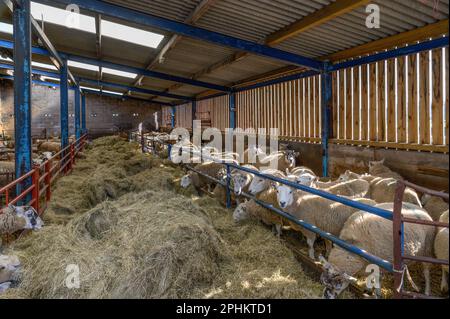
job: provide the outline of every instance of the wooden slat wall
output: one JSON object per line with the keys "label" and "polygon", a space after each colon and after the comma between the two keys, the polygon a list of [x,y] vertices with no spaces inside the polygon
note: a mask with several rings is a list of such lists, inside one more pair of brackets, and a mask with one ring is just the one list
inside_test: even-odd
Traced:
{"label": "wooden slat wall", "polygon": [[210,118],[211,122],[211,126],[219,129],[222,131],[229,127],[229,101],[228,96],[224,96],[218,97],[197,102],[197,108],[196,118],[197,120]]}
{"label": "wooden slat wall", "polygon": [[422,146],[429,150],[431,146],[437,146],[436,151],[448,151],[448,57],[448,47],[429,51],[338,71],[333,73],[333,136],[336,142],[366,145],[385,143],[387,147],[400,146],[407,149],[410,144],[412,149],[418,149]]}
{"label": "wooden slat wall", "polygon": [[187,103],[182,105],[176,106],[176,111],[175,116],[176,122],[175,126],[177,127],[181,127],[189,129],[192,129],[192,105],[191,103]]}
{"label": "wooden slat wall", "polygon": [[236,109],[237,127],[245,130],[251,128],[255,129],[262,128],[267,131],[271,128],[278,128],[280,137],[287,139],[310,141],[316,142],[320,141],[321,131],[321,112],[320,108],[321,98],[320,92],[321,88],[320,76],[305,78],[238,93],[236,97]]}
{"label": "wooden slat wall", "polygon": [[161,109],[162,118],[161,121],[161,126],[164,127],[171,127],[171,107],[169,106],[163,106]]}

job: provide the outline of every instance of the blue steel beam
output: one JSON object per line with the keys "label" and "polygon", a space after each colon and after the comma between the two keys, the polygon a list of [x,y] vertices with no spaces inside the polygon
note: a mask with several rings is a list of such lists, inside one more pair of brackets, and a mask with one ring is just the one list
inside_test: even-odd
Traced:
{"label": "blue steel beam", "polygon": [[[110,62],[100,60],[58,51],[61,57],[68,60],[95,65],[100,67],[104,67],[127,72],[134,73],[148,77],[156,78],[174,82],[182,83],[193,86],[201,87],[224,92],[229,92],[231,88],[206,82],[191,79],[177,76],[155,71],[148,70]],[[49,50],[39,47],[32,47],[32,53],[37,55],[50,56]],[[0,48],[13,49],[13,42],[6,40],[0,40]]]}
{"label": "blue steel beam", "polygon": [[[31,25],[30,0],[20,0],[20,6],[14,5],[13,12],[14,44],[14,60],[18,62],[14,65],[14,73],[17,81],[14,81],[14,107],[15,139],[15,171],[16,179],[31,171],[32,167],[32,148],[31,125],[32,110],[31,99],[31,87],[32,83],[31,76]],[[18,195],[31,186],[31,177],[18,184],[16,190]],[[31,200],[31,193],[29,193],[24,200],[25,204]]]}
{"label": "blue steel beam", "polygon": [[69,90],[68,79],[68,70],[67,61],[63,61],[63,64],[61,65],[60,84],[60,115],[61,137],[61,150],[69,145],[69,122],[68,99],[68,94]]}
{"label": "blue steel beam", "polygon": [[192,103],[191,115],[192,121],[192,131],[194,128],[194,122],[196,118],[194,117],[196,117],[197,105],[197,101],[195,100],[193,100]]}
{"label": "blue steel beam", "polygon": [[39,2],[49,5],[53,5],[56,3],[67,5],[74,4],[83,9],[102,15],[120,19],[142,25],[156,28],[193,38],[236,49],[279,60],[315,70],[322,70],[323,62],[288,52],[246,40],[211,31],[184,23],[179,22],[155,16],[101,1],[93,0],[36,0]]}
{"label": "blue steel beam", "polygon": [[74,106],[75,112],[74,110],[75,118],[75,132],[76,140],[78,140],[81,136],[80,117],[81,98],[80,94],[81,95],[79,86],[74,86]]}
{"label": "blue steel beam", "polygon": [[230,122],[229,124],[231,129],[235,129],[236,127],[236,120],[235,115],[236,111],[235,102],[235,93],[230,93],[229,96],[229,116]]}
{"label": "blue steel beam", "polygon": [[83,93],[81,97],[81,130],[82,134],[85,134],[86,132],[86,95]]}
{"label": "blue steel beam", "polygon": [[[82,78],[78,78],[78,82],[88,83],[94,85],[112,87],[119,88],[133,92],[162,96],[167,97],[176,98],[185,101],[189,101],[193,99],[193,98],[185,96],[177,95],[164,92],[155,91],[153,90],[140,88],[132,87],[126,85],[108,82],[94,80],[90,79]],[[34,74],[57,78],[59,77],[59,73],[52,71],[45,71],[33,68],[32,73]],[[0,63],[0,69],[8,69],[13,70],[14,66],[10,64],[4,63]]]}
{"label": "blue steel beam", "polygon": [[449,46],[449,36],[445,36],[432,40],[423,42],[416,44],[403,47],[367,56],[361,58],[348,61],[332,65],[327,69],[330,71],[334,71],[338,70],[362,65],[384,60],[403,56],[417,53],[419,52],[431,50],[447,46]]}
{"label": "blue steel beam", "polygon": [[322,151],[322,174],[324,177],[328,177],[328,160],[329,156],[328,149],[328,142],[330,134],[330,121],[332,105],[332,89],[333,91],[331,76],[331,72],[323,72],[321,76],[321,99],[322,129],[321,135]]}
{"label": "blue steel beam", "polygon": [[174,128],[175,128],[176,112],[176,108],[177,107],[173,106],[171,108],[171,127]]}

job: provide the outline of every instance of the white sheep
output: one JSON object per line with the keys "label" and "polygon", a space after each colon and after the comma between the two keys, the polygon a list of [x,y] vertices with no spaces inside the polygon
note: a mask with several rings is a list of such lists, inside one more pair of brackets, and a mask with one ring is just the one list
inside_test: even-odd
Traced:
{"label": "white sheep", "polygon": [[37,213],[32,207],[28,206],[16,206],[10,205],[3,209],[3,213],[0,216],[0,235],[12,234],[20,230],[37,230],[42,228],[43,222]]}
{"label": "white sheep", "polygon": [[0,254],[0,284],[4,284],[4,286],[8,287],[10,286],[5,283],[10,283],[14,278],[14,276],[16,272],[19,268],[20,266],[20,262],[17,256],[12,256],[4,255]]}
{"label": "white sheep", "polygon": [[355,173],[349,170],[346,170],[345,173],[341,174],[338,179],[339,182],[350,181],[348,180],[358,179],[362,179],[368,181],[369,183],[373,181],[375,179],[380,179],[380,177],[375,176],[365,173],[366,174],[361,174]]}
{"label": "white sheep", "polygon": [[[393,178],[381,178],[379,179],[375,179],[370,183],[370,187],[367,196],[372,199],[379,203],[393,202],[395,197],[395,193],[397,188],[397,180]],[[404,192],[403,201],[422,207],[421,202],[417,193],[413,188],[406,187]]]}
{"label": "white sheep", "polygon": [[[199,174],[193,171],[189,171],[188,174],[184,175],[181,179],[180,183],[181,187],[186,188],[193,184],[196,190],[200,193],[201,189],[206,186],[210,192],[212,191],[215,184],[215,182],[209,178]],[[219,163],[213,162],[206,162],[198,164],[194,167],[197,171],[217,179],[222,178],[225,173],[226,175],[226,169],[224,165]]]}
{"label": "white sheep", "polygon": [[316,176],[316,175],[310,168],[303,166],[299,166],[291,169],[286,169],[286,175],[293,175],[298,176],[308,173],[314,176]]}
{"label": "white sheep", "polygon": [[449,204],[446,202],[440,197],[436,196],[432,196],[428,194],[424,194],[421,199],[421,202],[423,207],[430,215],[435,221],[439,220],[443,212],[444,212],[449,209]]}
{"label": "white sheep", "polygon": [[[434,243],[434,250],[436,258],[449,261],[449,227],[441,227],[438,231]],[[449,265],[442,265],[441,268],[442,272],[441,287],[441,291],[446,292],[448,291],[448,279]],[[447,210],[440,217],[439,221],[443,223],[449,223],[449,211]]]}
{"label": "white sheep", "polygon": [[[273,182],[271,180],[255,175],[251,182],[249,187],[248,190],[250,194],[255,195],[259,194],[263,191],[268,189]],[[284,178],[285,176],[282,172],[276,169],[268,169],[260,171],[262,174],[271,175],[275,177]]]}
{"label": "white sheep", "polygon": [[385,159],[383,159],[379,161],[370,161],[369,164],[369,174],[380,177],[387,178],[393,178],[397,180],[403,180],[402,176],[395,172],[391,170],[391,169],[384,165]]}
{"label": "white sheep", "polygon": [[[343,240],[373,255],[393,263],[393,236],[392,221],[376,215],[363,211],[358,211],[348,218],[343,227],[339,237]],[[323,260],[325,266],[325,270],[321,278],[326,287],[323,295],[330,298],[335,298],[354,280],[354,276],[364,269],[369,262],[366,260],[352,253],[337,246],[332,249],[327,262]],[[413,256],[432,257],[433,243],[435,231],[433,227],[417,224],[409,223],[405,223],[404,228],[404,254]],[[424,209],[410,203],[403,203],[402,216],[427,221],[433,221]],[[423,271],[426,285],[424,293],[429,294],[430,290],[430,281],[429,264],[423,262]],[[385,203],[374,206],[389,211],[393,211],[393,203]]]}
{"label": "white sheep", "polygon": [[[273,227],[273,230],[279,238],[281,235],[282,226],[285,225],[283,217],[270,210],[263,207],[253,200],[249,200],[237,206],[237,207],[233,213],[233,218],[237,223],[246,219],[253,218],[261,221],[265,224]],[[271,186],[270,188],[258,194],[257,199],[278,208],[276,192]]]}
{"label": "white sheep", "polygon": [[[297,218],[317,227],[322,230],[338,236],[347,218],[354,213],[357,209],[314,195],[299,190],[295,190],[286,185],[276,185],[278,204],[284,211]],[[309,257],[314,260],[314,245],[317,235],[310,231],[295,224],[291,223],[292,228],[300,232],[306,237],[309,248]],[[364,198],[356,198],[352,200],[372,206],[376,204],[374,201]],[[327,252],[331,251],[331,244],[326,240]]]}
{"label": "white sheep", "polygon": [[[254,176],[254,174],[241,170],[237,169],[233,169],[231,172],[231,181],[233,186],[233,190],[235,195],[239,196],[244,192],[248,192],[248,190]],[[257,171],[258,169],[252,165],[243,165],[244,168],[252,169]],[[237,196],[236,201],[239,206],[239,199]]]}

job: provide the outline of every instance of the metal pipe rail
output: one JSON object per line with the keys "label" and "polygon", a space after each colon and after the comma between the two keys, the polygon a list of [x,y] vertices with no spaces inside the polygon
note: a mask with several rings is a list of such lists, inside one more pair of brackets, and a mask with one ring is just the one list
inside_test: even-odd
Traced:
{"label": "metal pipe rail", "polygon": [[[208,156],[202,155],[201,152],[197,152],[190,149],[184,149],[191,152],[192,155],[196,155],[206,159],[211,160],[224,165],[227,167],[227,179],[226,183],[213,179],[226,188],[227,196],[227,206],[229,209],[231,196],[230,187],[230,167],[253,174],[257,176],[281,183],[294,188],[300,190],[334,201],[339,202],[345,205],[362,210],[392,221],[392,212],[356,202],[352,200],[332,194],[316,189],[301,185],[279,178],[261,173],[257,171],[234,164]],[[383,259],[373,255],[356,246],[352,245],[329,233],[322,230],[317,227],[295,217],[277,208],[270,204],[266,203],[247,193],[241,193],[245,197],[251,199],[263,207],[272,211],[278,215],[285,218],[299,226],[311,231],[320,236],[331,241],[338,246],[355,254],[365,259],[370,262],[379,266],[389,272],[393,273],[393,264]],[[145,140],[148,146],[148,137],[143,138],[139,135],[135,133],[135,137],[131,136],[135,142],[138,135],[141,141]],[[189,167],[187,168],[210,179],[212,177],[200,172],[194,168]],[[152,139],[153,144],[154,142],[169,146],[170,144],[157,139]]]}
{"label": "metal pipe rail", "polygon": [[[62,172],[69,173],[73,168],[76,155],[83,150],[87,137],[87,133],[65,148],[55,154],[43,163],[39,165],[35,165],[33,169],[0,189],[0,195],[4,195],[5,201],[4,205],[0,206],[0,214],[3,214],[3,208],[11,204],[15,205],[24,199],[28,195],[31,193],[32,197],[25,205],[31,205],[41,216],[45,209],[46,205],[51,198],[51,186],[54,181]],[[10,193],[13,188],[30,178],[32,179],[31,186],[24,190],[20,194],[16,194],[14,198],[10,199]],[[43,199],[44,207],[39,207],[44,194],[46,195]],[[56,175],[53,171],[57,170]],[[52,164],[58,162],[54,165]]]}
{"label": "metal pipe rail", "polygon": [[401,213],[405,188],[409,187],[423,193],[442,198],[448,202],[449,200],[449,194],[442,192],[438,192],[412,183],[407,181],[400,180],[398,181],[394,200],[393,223],[394,258],[393,262],[394,276],[394,297],[400,299],[404,297],[404,296],[412,298],[430,298],[430,296],[418,293],[403,290],[402,280],[404,265],[404,260],[441,265],[449,265],[449,261],[428,257],[404,255],[404,223],[427,225],[431,227],[444,227],[449,228],[449,223],[422,220],[418,219],[403,217]]}

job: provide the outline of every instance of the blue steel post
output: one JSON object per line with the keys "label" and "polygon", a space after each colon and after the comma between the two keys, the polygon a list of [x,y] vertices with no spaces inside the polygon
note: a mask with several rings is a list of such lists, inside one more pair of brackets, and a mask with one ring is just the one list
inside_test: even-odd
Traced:
{"label": "blue steel post", "polygon": [[[175,106],[171,106],[171,126],[173,130],[175,128],[175,124],[176,108]],[[170,143],[168,146],[168,157],[170,161],[171,157],[172,146]]]}
{"label": "blue steel post", "polygon": [[81,99],[81,130],[82,134],[85,134],[86,132],[86,94],[83,93]]}
{"label": "blue steel post", "polygon": [[229,111],[230,123],[230,127],[231,129],[235,129],[236,128],[235,111],[236,111],[235,106],[235,94],[234,92],[229,94]]}
{"label": "blue steel post", "polygon": [[322,175],[327,178],[328,175],[328,142],[330,135],[330,120],[332,105],[332,87],[331,74],[328,70],[329,65],[325,62],[325,70],[321,74],[321,102],[322,124],[322,130],[321,134],[322,144]]}
{"label": "blue steel post", "polygon": [[[20,4],[20,7],[14,5],[13,17],[14,29],[14,74],[15,78],[14,85],[14,102],[15,144],[15,171],[16,179],[32,170],[32,149],[31,126],[31,87],[32,83],[31,76],[31,25],[30,4],[29,0],[16,1]],[[31,176],[22,183],[18,184],[16,190],[18,195],[31,186]],[[24,200],[25,203],[31,200],[31,192]]]}
{"label": "blue steel post", "polygon": [[79,86],[75,86],[74,95],[75,101],[74,106],[75,112],[74,110],[75,120],[75,132],[76,140],[78,140],[81,136],[80,114],[80,110],[81,104],[80,106],[81,99],[80,92],[80,88]]}
{"label": "blue steel post", "polygon": [[64,60],[61,67],[60,82],[60,115],[61,137],[61,149],[68,147],[69,133],[69,123],[68,100],[68,95],[69,90],[68,79],[68,71],[67,60]]}
{"label": "blue steel post", "polygon": [[227,171],[226,180],[226,206],[227,208],[231,208],[231,193],[230,189],[231,179],[231,172],[230,167],[227,163],[226,166],[226,173]]}

